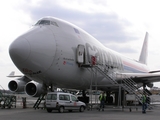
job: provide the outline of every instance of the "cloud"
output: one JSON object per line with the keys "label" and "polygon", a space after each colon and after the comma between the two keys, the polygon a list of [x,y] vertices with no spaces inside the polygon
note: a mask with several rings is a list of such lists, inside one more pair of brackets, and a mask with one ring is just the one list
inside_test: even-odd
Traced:
{"label": "cloud", "polygon": [[[123,54],[127,54],[127,56],[130,52],[132,54],[139,53],[134,47],[130,47],[125,44],[129,43],[128,44],[132,41],[138,40],[139,36],[135,33],[129,31],[128,28],[132,28],[133,24],[127,20],[118,16],[118,14],[107,9],[106,8],[107,4],[106,2],[102,2],[101,4],[94,3],[98,1],[92,1],[85,3],[77,2],[76,4],[76,0],[74,0],[74,4],[72,0],[66,0],[69,2],[61,2],[64,0],[53,0],[55,1],[47,0],[43,0],[41,1],[37,1],[37,3],[33,3],[32,1],[24,1],[15,8],[19,10],[27,16],[28,15],[32,22],[32,25],[38,21],[38,19],[39,19],[45,16],[51,16],[66,20],[67,21],[72,23],[83,29],[94,37],[107,47]],[[89,7],[85,6],[90,3]],[[133,58],[138,58],[136,57],[130,56]],[[68,5],[72,3],[72,6]],[[95,10],[95,12],[93,8],[97,9]],[[99,9],[101,9],[102,8],[101,12]],[[94,12],[91,11],[93,10]]]}
{"label": "cloud", "polygon": [[[39,19],[45,16],[51,16],[60,18],[68,21],[80,27],[89,33],[94,37],[103,43],[107,43],[116,42],[120,43],[123,42],[127,42],[138,39],[139,38],[134,36],[136,35],[126,32],[126,28],[133,26],[131,25],[133,24],[128,21],[123,19],[120,19],[118,15],[115,13],[102,12],[100,13],[98,12],[92,13],[85,11],[86,12],[78,10],[80,9],[75,9],[75,10],[65,7],[64,8],[64,3],[56,1],[56,0],[54,2],[50,0],[47,0],[43,1],[39,1],[37,4],[37,6],[34,5],[30,2],[24,2],[25,6],[25,8],[23,4],[17,7],[25,12],[23,13],[25,13],[29,14],[32,19],[32,21],[36,22]],[[70,1],[74,2],[72,0]],[[103,5],[101,4],[100,4],[101,6]],[[23,9],[22,7],[23,5]]]}

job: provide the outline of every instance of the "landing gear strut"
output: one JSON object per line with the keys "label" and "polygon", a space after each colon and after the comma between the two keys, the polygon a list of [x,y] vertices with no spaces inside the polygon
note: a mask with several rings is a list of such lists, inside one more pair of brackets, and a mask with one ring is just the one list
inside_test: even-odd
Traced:
{"label": "landing gear strut", "polygon": [[78,97],[79,100],[87,104],[88,102],[89,104],[89,97],[86,96],[86,91],[84,89],[82,92],[82,97]]}
{"label": "landing gear strut", "polygon": [[113,104],[113,97],[111,96],[111,92],[110,91],[106,91],[106,103],[109,104]]}

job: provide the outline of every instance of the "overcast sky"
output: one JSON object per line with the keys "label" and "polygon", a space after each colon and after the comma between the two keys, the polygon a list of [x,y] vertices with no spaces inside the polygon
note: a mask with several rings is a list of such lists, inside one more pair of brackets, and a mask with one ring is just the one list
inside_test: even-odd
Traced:
{"label": "overcast sky", "polygon": [[[39,19],[45,16],[51,16],[60,18],[72,23],[78,26],[86,31],[97,39],[106,46],[131,58],[138,60],[141,48],[146,31],[149,32],[149,42],[148,65],[151,70],[156,70],[160,69],[160,20],[160,13],[159,15],[160,7],[160,0],[5,0],[1,1],[0,8],[0,13],[1,17],[0,24],[1,22],[0,31],[0,84],[3,88],[8,89],[8,83],[11,79],[6,77],[11,71],[15,71],[17,74],[21,74],[17,68],[13,64],[9,56],[8,50],[9,46],[13,40],[21,34],[30,29],[33,24]],[[160,83],[155,83],[154,86],[160,87]]]}

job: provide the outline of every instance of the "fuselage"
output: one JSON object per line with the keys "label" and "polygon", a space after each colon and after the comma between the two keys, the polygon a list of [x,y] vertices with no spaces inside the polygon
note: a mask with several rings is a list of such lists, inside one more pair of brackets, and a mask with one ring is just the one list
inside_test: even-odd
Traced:
{"label": "fuselage", "polygon": [[9,52],[12,60],[17,67],[24,75],[33,80],[37,82],[42,83],[48,86],[51,85],[62,88],[79,89],[87,89],[90,87],[91,81],[93,82],[97,81],[99,85],[104,84],[109,84],[109,82],[105,79],[103,75],[99,74],[98,73],[96,79],[92,79],[91,68],[84,68],[79,66],[79,63],[77,63],[77,46],[80,45],[84,46],[84,58],[83,64],[91,64],[93,55],[96,59],[96,64],[103,66],[107,66],[109,70],[115,71],[121,73],[127,72],[130,73],[147,73],[149,70],[145,64],[142,64],[134,60],[125,57],[118,53],[107,48],[103,45],[97,40],[86,32],[78,27],[72,24],[62,20],[56,18],[50,17],[46,17],[41,19],[28,31],[22,35],[17,38],[10,46]]}

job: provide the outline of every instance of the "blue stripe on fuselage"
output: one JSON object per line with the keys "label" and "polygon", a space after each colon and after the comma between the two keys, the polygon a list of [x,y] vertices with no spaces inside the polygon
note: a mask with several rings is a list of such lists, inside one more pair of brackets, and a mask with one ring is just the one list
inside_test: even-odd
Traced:
{"label": "blue stripe on fuselage", "polygon": [[138,70],[129,66],[123,65],[125,71],[135,73],[147,73],[144,71]]}

